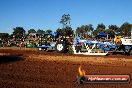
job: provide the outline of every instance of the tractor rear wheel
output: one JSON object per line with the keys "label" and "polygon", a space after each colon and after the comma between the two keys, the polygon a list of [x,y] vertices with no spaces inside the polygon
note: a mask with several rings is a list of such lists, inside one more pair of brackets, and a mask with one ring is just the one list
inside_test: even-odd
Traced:
{"label": "tractor rear wheel", "polygon": [[129,55],[132,55],[132,47],[129,51]]}

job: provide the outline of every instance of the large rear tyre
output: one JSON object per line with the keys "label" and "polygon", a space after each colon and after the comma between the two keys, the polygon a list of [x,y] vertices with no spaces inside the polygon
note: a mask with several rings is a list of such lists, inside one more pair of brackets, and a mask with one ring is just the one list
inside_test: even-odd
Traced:
{"label": "large rear tyre", "polygon": [[129,55],[132,55],[132,49],[129,50]]}
{"label": "large rear tyre", "polygon": [[55,50],[60,53],[65,53],[69,50],[67,50],[67,46],[65,42],[63,41],[59,41],[61,42],[57,42],[55,46]]}
{"label": "large rear tyre", "polygon": [[132,55],[132,48],[130,51],[130,55]]}
{"label": "large rear tyre", "polygon": [[38,48],[39,51],[43,50],[41,49],[43,48]]}

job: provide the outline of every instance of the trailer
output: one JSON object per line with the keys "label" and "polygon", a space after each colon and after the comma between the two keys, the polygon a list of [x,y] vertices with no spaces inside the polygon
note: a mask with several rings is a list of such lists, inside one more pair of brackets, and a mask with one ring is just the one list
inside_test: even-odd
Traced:
{"label": "trailer", "polygon": [[100,41],[94,40],[81,40],[79,36],[76,36],[74,39],[73,43],[69,43],[66,41],[58,41],[55,46],[55,49],[57,52],[66,53],[70,51],[71,53],[75,54],[90,55],[107,55],[110,48],[111,47],[107,47],[109,46]]}

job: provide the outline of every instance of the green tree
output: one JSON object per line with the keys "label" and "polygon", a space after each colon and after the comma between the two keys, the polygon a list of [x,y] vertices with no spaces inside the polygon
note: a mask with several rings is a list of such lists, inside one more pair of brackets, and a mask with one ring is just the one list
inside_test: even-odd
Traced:
{"label": "green tree", "polygon": [[107,29],[104,31],[108,34],[109,38],[114,38],[115,36],[115,32],[111,29]]}
{"label": "green tree", "polygon": [[99,23],[96,29],[100,29],[100,30],[104,31],[106,27],[105,26],[102,22],[100,25]]}
{"label": "green tree", "polygon": [[109,29],[113,30],[114,34],[117,34],[117,29],[118,31],[119,27],[115,25],[109,25],[108,27]]}
{"label": "green tree", "polygon": [[90,33],[92,36],[92,33],[94,29],[92,26],[92,24],[87,24],[89,25],[85,25],[85,29],[87,34]]}
{"label": "green tree", "polygon": [[65,14],[63,15],[62,16],[60,22],[63,26],[63,28],[66,28],[67,26],[70,27],[71,25],[70,26],[70,21],[71,19],[69,14]]}
{"label": "green tree", "polygon": [[45,31],[38,29],[37,32],[38,34],[42,34],[46,32]]}
{"label": "green tree", "polygon": [[56,31],[58,34],[58,36],[70,36],[74,35],[74,32],[71,27],[67,27],[65,28],[61,28],[63,29],[58,28]]}
{"label": "green tree", "polygon": [[131,24],[130,24],[127,22],[126,22],[122,24],[118,31],[119,35],[122,35],[130,37],[131,35]]}
{"label": "green tree", "polygon": [[24,35],[26,31],[22,28],[24,27],[15,27],[17,28],[13,28],[13,34],[15,35],[19,34],[17,35]]}
{"label": "green tree", "polygon": [[62,30],[62,29],[59,28],[55,31],[57,32],[57,36],[60,36],[62,33],[61,34]]}
{"label": "green tree", "polygon": [[29,31],[28,29],[28,34],[32,33],[36,33],[35,29],[30,29]]}
{"label": "green tree", "polygon": [[50,33],[53,31],[49,29],[47,30],[45,31],[50,34]]}
{"label": "green tree", "polygon": [[0,40],[7,41],[9,40],[9,34],[7,33],[0,33]]}
{"label": "green tree", "polygon": [[23,38],[25,36],[25,32],[26,32],[23,27],[15,27],[17,28],[13,28],[13,35],[15,38],[15,39],[19,40]]}
{"label": "green tree", "polygon": [[64,35],[69,36],[73,36],[74,34],[74,32],[71,27],[67,27],[62,30],[64,30],[66,34]]}
{"label": "green tree", "polygon": [[105,28],[106,28],[104,24],[102,22],[100,25],[99,23],[96,29],[96,30],[93,31],[93,35],[95,36],[100,32],[102,31],[105,32]]}
{"label": "green tree", "polygon": [[85,38],[89,35],[91,34],[92,37],[92,33],[94,28],[93,29],[92,24],[87,24],[89,25],[82,25],[81,27],[77,27],[76,31],[77,32],[75,33],[80,35],[81,33],[81,36]]}
{"label": "green tree", "polygon": [[84,33],[82,28],[81,27],[77,27],[76,32],[76,34],[83,34]]}
{"label": "green tree", "polygon": [[64,37],[68,36],[72,36],[74,33],[74,32],[71,27],[70,22],[71,19],[69,14],[66,14],[62,15],[60,22],[63,26],[61,30],[61,28],[59,28],[55,31],[58,33],[58,36],[62,35],[60,36],[66,36]]}

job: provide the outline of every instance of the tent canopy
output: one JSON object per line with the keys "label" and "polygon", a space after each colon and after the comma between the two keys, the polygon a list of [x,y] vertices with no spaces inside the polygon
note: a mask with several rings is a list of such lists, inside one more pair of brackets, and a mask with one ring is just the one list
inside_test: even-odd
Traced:
{"label": "tent canopy", "polygon": [[102,37],[106,37],[108,34],[102,31],[97,34],[97,35]]}

